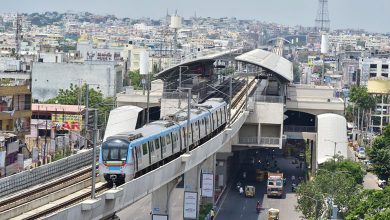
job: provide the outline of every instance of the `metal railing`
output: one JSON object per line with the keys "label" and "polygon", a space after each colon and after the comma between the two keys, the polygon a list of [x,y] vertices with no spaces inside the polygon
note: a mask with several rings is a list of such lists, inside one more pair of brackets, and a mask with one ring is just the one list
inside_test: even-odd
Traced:
{"label": "metal railing", "polygon": [[260,144],[273,145],[279,145],[280,143],[280,138],[276,137],[261,137],[260,140]]}
{"label": "metal railing", "polygon": [[283,130],[286,132],[316,132],[316,127],[314,126],[297,126],[291,125],[287,125],[283,127]]}
{"label": "metal railing", "polygon": [[256,137],[239,137],[239,143],[242,144],[258,144],[258,138]]}
{"label": "metal railing", "polygon": [[[2,196],[16,192],[48,181],[61,176],[75,171],[81,168],[92,164],[92,149],[89,150],[48,164],[29,170],[24,171],[4,178],[0,179],[0,196]],[[99,151],[99,148],[96,149]]]}

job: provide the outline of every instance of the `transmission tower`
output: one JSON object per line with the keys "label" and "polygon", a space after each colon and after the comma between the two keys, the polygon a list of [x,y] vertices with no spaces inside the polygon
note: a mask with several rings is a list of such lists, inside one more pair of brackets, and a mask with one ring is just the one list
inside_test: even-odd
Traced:
{"label": "transmission tower", "polygon": [[319,2],[317,14],[317,16],[315,20],[316,25],[315,23],[316,29],[317,31],[321,31],[328,32],[330,28],[330,24],[328,8],[328,0],[318,0]]}
{"label": "transmission tower", "polygon": [[17,61],[20,57],[20,53],[22,37],[22,18],[20,14],[17,14],[16,23],[15,41],[16,47],[15,53]]}

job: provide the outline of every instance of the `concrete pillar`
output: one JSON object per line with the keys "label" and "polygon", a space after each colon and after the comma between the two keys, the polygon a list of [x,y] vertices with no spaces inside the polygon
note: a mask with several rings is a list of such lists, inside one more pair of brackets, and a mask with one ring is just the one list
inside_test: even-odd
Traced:
{"label": "concrete pillar", "polygon": [[170,215],[169,214],[169,203],[172,190],[176,187],[177,183],[177,179],[173,179],[175,180],[171,181],[153,192],[152,193],[152,197],[151,208],[152,214]]}
{"label": "concrete pillar", "polygon": [[202,204],[210,203],[214,204],[215,187],[215,183],[216,163],[216,154],[214,154],[208,158],[202,163],[201,168],[201,173],[199,174],[206,173],[212,173],[213,175],[214,180],[212,197],[203,197],[203,195],[201,195],[202,197]]}
{"label": "concrete pillar", "polygon": [[199,185],[200,181],[200,177],[201,165],[197,165],[199,166],[194,167],[188,171],[184,174],[184,192],[182,193],[189,192],[196,192],[198,196],[197,197],[197,202],[198,200],[197,207],[197,211],[196,216],[199,216],[200,198],[201,198]]}

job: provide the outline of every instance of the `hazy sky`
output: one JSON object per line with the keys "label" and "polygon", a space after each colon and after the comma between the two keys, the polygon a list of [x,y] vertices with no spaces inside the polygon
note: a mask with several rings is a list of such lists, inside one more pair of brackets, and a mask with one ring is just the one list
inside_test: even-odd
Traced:
{"label": "hazy sky", "polygon": [[[292,25],[300,24],[304,26],[314,26],[314,22],[316,15],[319,0],[213,0],[105,0],[0,0],[0,12],[34,12],[55,11],[64,12],[69,10],[77,12],[82,11],[87,11],[100,14],[114,14],[120,17],[129,17],[133,18],[144,17],[160,18],[166,14],[167,8],[171,14],[177,9],[179,15],[186,17],[192,16],[196,12],[197,15],[205,17],[234,17],[246,19],[254,19]],[[329,0],[329,11],[332,29],[339,28],[362,28],[369,31],[382,32],[390,32],[390,0]]]}

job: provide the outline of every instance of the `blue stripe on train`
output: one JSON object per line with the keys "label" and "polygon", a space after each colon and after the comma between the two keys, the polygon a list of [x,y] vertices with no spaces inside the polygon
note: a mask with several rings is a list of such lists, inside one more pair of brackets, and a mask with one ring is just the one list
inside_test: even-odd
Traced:
{"label": "blue stripe on train", "polygon": [[116,170],[120,170],[120,166],[109,166],[109,170],[112,171]]}

